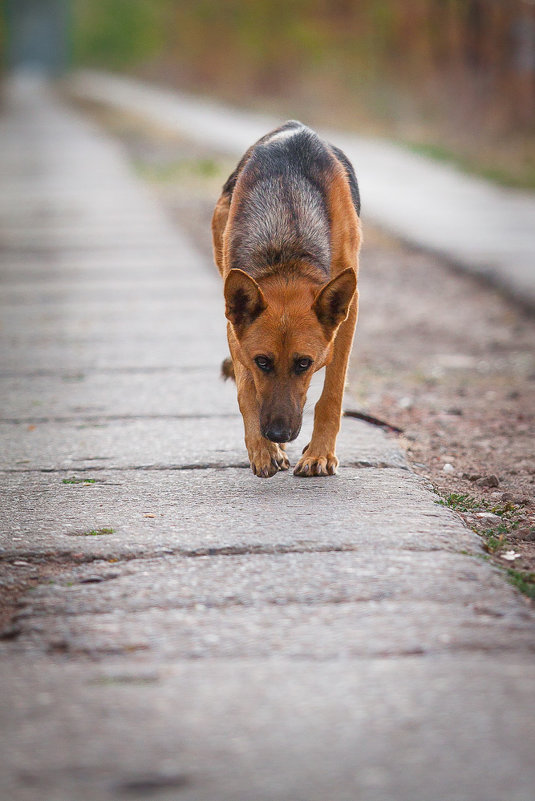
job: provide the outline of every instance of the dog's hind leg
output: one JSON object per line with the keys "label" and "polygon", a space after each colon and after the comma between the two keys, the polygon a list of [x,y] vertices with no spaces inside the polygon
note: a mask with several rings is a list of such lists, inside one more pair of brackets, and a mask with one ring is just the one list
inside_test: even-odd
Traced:
{"label": "dog's hind leg", "polygon": [[221,365],[221,376],[225,382],[227,379],[234,381],[236,380],[233,361],[230,357],[226,357],[223,361]]}
{"label": "dog's hind leg", "polygon": [[[221,275],[224,276],[224,259],[223,238],[229,213],[231,197],[228,193],[223,192],[218,201],[214,210],[212,221],[212,231],[214,259]],[[225,381],[229,379],[234,381],[235,377],[233,363],[231,358],[227,357],[223,361],[221,365],[221,376]]]}

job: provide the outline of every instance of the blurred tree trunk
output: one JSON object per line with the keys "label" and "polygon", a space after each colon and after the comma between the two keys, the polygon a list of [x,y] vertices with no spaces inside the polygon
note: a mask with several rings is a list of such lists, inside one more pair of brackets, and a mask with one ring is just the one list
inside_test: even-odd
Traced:
{"label": "blurred tree trunk", "polygon": [[509,69],[512,76],[515,120],[519,124],[532,126],[535,122],[535,9],[532,3],[516,3],[515,13],[510,21],[509,35],[511,44],[510,51]]}
{"label": "blurred tree trunk", "polygon": [[68,65],[70,52],[69,41],[69,11],[70,3],[66,0],[7,0],[6,5],[7,35],[7,51],[9,67],[16,69],[28,69],[53,74],[61,73]]}

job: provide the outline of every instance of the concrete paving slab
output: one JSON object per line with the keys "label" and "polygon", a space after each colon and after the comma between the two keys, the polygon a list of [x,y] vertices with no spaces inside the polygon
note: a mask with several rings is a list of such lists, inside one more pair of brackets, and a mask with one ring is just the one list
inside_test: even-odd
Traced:
{"label": "concrete paving slab", "polygon": [[[119,605],[128,616],[154,610],[182,610],[223,609],[235,606],[258,609],[268,606],[340,604],[389,601],[399,603],[429,601],[434,604],[457,604],[474,607],[472,583],[486,578],[486,569],[481,559],[467,560],[465,554],[430,551],[404,551],[400,548],[385,548],[383,553],[355,543],[355,550],[292,551],[257,554],[251,547],[250,552],[221,554],[215,559],[208,555],[192,557],[163,554],[157,559],[149,557],[118,562],[94,561],[66,570],[56,581],[35,588],[17,615],[17,620],[46,616],[73,617],[81,615],[108,614]],[[509,616],[524,619],[512,586],[505,584],[497,570],[494,579],[488,583],[488,594],[477,601],[476,613],[499,619]],[[457,577],[456,583],[446,577],[449,572]]]}
{"label": "concrete paving slab", "polygon": [[274,658],[266,660],[198,660],[150,666],[139,653],[135,661],[111,659],[102,665],[36,657],[31,664],[21,659],[0,666],[3,686],[10,685],[9,704],[5,695],[2,713],[11,736],[4,743],[3,789],[15,801],[73,801],[108,801],[119,798],[178,800],[259,801],[356,801],[411,801],[484,799],[488,801],[531,801],[534,776],[532,756],[532,715],[530,707],[518,703],[533,693],[533,664],[531,660],[466,653],[455,656],[413,657],[307,662]]}
{"label": "concrete paving slab", "polygon": [[40,341],[38,347],[35,339],[25,342],[4,340],[1,376],[66,374],[79,375],[91,371],[104,371],[114,373],[120,370],[138,371],[142,369],[150,371],[172,368],[211,368],[215,373],[219,370],[222,359],[229,353],[226,341],[222,335],[219,341],[211,342],[206,339],[189,340],[186,347],[178,347],[176,342],[155,333],[141,341],[132,340],[127,332],[121,337],[109,340],[103,330],[101,338],[90,340],[81,338],[76,342],[56,338],[53,342]]}
{"label": "concrete paving slab", "polygon": [[161,660],[270,658],[273,654],[288,659],[324,660],[384,657],[464,652],[506,653],[513,647],[518,658],[522,653],[533,656],[532,624],[518,610],[504,619],[496,618],[490,609],[483,614],[451,599],[448,604],[404,599],[336,602],[281,604],[246,607],[234,603],[215,609],[200,602],[191,610],[167,608],[164,600],[151,609],[134,613],[119,609],[99,614],[57,615],[35,615],[31,606],[28,618],[16,616],[18,635],[12,650],[29,654],[54,652],[73,657],[89,657],[94,660],[142,651],[156,664]]}
{"label": "concrete paving slab", "polygon": [[[109,263],[98,275],[91,275],[91,270],[84,276],[62,276],[56,280],[48,272],[45,284],[34,281],[35,274],[30,277],[30,281],[5,282],[0,300],[0,312],[3,316],[8,314],[19,315],[36,313],[36,307],[45,307],[57,316],[66,314],[66,307],[72,304],[86,306],[89,312],[97,312],[97,306],[110,306],[114,313],[123,310],[126,303],[127,312],[133,304],[144,302],[146,310],[150,313],[149,300],[159,304],[163,307],[171,305],[179,299],[187,300],[189,309],[193,309],[202,319],[202,311],[206,306],[208,297],[210,303],[219,300],[224,323],[224,302],[221,285],[217,287],[212,276],[194,273],[190,276],[181,272],[171,276],[169,266],[157,276],[149,275],[147,269],[133,280],[129,270],[127,276],[113,271]],[[205,315],[207,322],[212,315]],[[202,290],[203,300],[198,296]]]}
{"label": "concrete paving slab", "polygon": [[40,302],[28,304],[14,304],[0,311],[0,319],[10,334],[11,346],[20,348],[27,342],[35,351],[40,340],[51,343],[83,342],[90,351],[93,342],[111,342],[128,338],[135,346],[147,340],[164,338],[170,340],[177,350],[187,349],[191,341],[212,339],[226,352],[226,323],[222,298],[213,298],[215,304],[219,299],[220,315],[206,312],[206,305],[198,297],[197,293],[180,298],[177,292],[165,300],[153,298],[149,291],[143,299],[141,290],[133,297],[113,300],[103,297],[84,298],[84,289],[79,292],[71,292],[71,298],[66,298],[63,303]]}
{"label": "concrete paving slab", "polygon": [[[247,454],[243,440],[243,423],[240,415],[212,417],[203,417],[192,411],[188,419],[134,419],[67,422],[20,425],[15,439],[13,425],[8,423],[0,424],[0,470],[10,469],[71,470],[101,469],[112,466],[116,468],[212,466],[224,467],[248,465]],[[357,420],[345,419],[337,451],[343,465],[407,467],[405,461],[394,441],[386,438],[381,431]],[[295,442],[288,444],[288,451],[292,464],[296,463],[305,445],[309,442],[313,423],[311,415],[304,417],[302,432]]]}
{"label": "concrete paving slab", "polygon": [[203,369],[173,370],[167,368],[157,371],[104,372],[77,373],[69,375],[43,375],[3,377],[0,386],[0,422],[54,423],[67,422],[82,424],[94,423],[106,424],[111,420],[132,417],[145,419],[158,416],[173,418],[183,416],[222,416],[239,414],[234,384],[218,378],[218,366]]}
{"label": "concrete paving slab", "polygon": [[[194,554],[254,551],[314,550],[343,548],[382,553],[388,550],[482,552],[479,538],[465,526],[456,514],[438,505],[426,482],[409,472],[389,468],[341,469],[339,476],[320,478],[313,482],[282,473],[267,481],[259,480],[247,469],[223,469],[89,472],[77,475],[94,479],[95,485],[63,484],[64,476],[71,478],[73,473],[19,473],[2,476],[4,518],[1,537],[4,558],[16,559],[23,554],[36,558],[43,554],[78,555],[82,558],[116,558],[167,552]],[[113,527],[113,535],[83,536],[85,532]]]}
{"label": "concrete paving slab", "polygon": [[114,286],[127,292],[130,283],[145,282],[154,289],[161,285],[189,286],[202,281],[209,292],[208,282],[220,294],[220,282],[216,288],[213,282],[215,267],[211,264],[189,257],[184,261],[188,269],[181,270],[182,259],[178,258],[182,245],[178,239],[167,246],[161,242],[150,248],[130,247],[129,242],[124,242],[120,247],[110,248],[100,247],[98,240],[89,247],[74,250],[56,247],[44,248],[41,243],[34,248],[21,250],[3,248],[0,252],[0,270],[3,290],[9,291],[11,287],[24,284],[26,289],[42,293],[58,286],[67,287],[76,283],[97,284],[101,286],[103,299]]}

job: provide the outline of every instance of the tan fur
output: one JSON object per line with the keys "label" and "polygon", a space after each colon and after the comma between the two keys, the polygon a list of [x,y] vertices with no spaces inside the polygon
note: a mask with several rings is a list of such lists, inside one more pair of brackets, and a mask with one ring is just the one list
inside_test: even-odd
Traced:
{"label": "tan fur", "polygon": [[225,271],[223,257],[223,239],[229,213],[230,204],[228,196],[222,195],[217,202],[212,219],[212,230],[214,257],[217,266],[222,277],[225,277],[227,271]]}

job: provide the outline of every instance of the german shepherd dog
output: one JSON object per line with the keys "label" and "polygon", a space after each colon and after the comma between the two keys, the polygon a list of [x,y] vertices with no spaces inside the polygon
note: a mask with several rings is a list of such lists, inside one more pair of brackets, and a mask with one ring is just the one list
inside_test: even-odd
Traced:
{"label": "german shepherd dog", "polygon": [[245,442],[254,475],[265,478],[290,467],[284,445],[299,435],[308,387],[313,373],[326,366],[323,391],[315,407],[313,434],[294,470],[295,476],[322,476],[335,474],[339,463],[334,450],[340,425],[345,377],[357,318],[358,302],[357,279],[360,242],[360,198],[355,172],[343,152],[322,140],[316,133],[297,121],[289,121],[260,139],[247,151],[224,186],[213,215],[212,226],[215,261],[223,278],[230,358],[223,362],[223,376],[234,377],[245,430]]}

